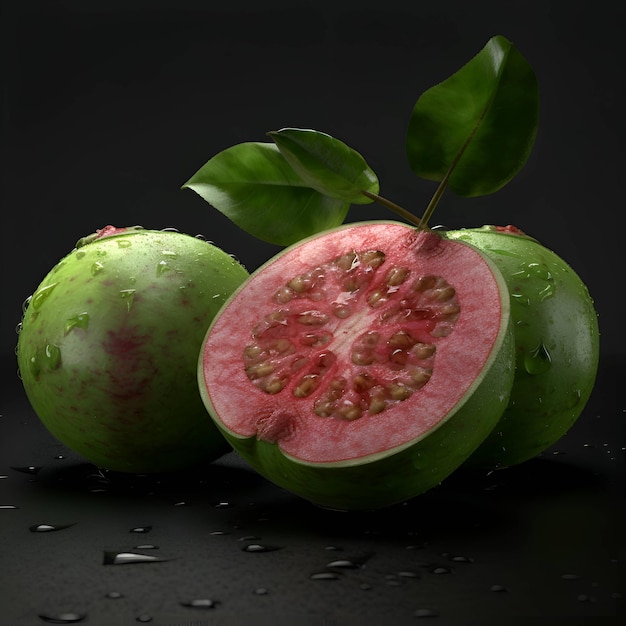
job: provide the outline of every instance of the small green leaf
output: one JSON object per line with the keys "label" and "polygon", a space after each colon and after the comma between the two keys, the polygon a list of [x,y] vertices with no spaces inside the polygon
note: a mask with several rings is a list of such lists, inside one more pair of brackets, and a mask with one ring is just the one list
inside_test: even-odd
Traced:
{"label": "small green leaf", "polygon": [[308,129],[285,128],[267,134],[272,138],[287,161],[307,184],[322,194],[356,204],[366,204],[373,201],[362,193],[378,194],[379,183],[376,175],[360,154],[339,140],[321,132]]}
{"label": "small green leaf", "polygon": [[524,165],[534,144],[539,118],[539,96],[537,80],[532,68],[511,42],[500,35],[491,39],[479,53],[451,77],[423,93],[416,103],[409,123],[406,140],[407,157],[412,170],[420,177],[445,183],[454,192],[462,196],[477,196],[495,192],[512,179]]}
{"label": "small green leaf", "polygon": [[340,225],[345,219],[349,206],[348,202],[326,196],[308,186],[291,167],[273,143],[248,142],[235,145],[215,155],[182,186],[191,189],[244,230],[253,236],[274,244],[285,246],[324,230]]}

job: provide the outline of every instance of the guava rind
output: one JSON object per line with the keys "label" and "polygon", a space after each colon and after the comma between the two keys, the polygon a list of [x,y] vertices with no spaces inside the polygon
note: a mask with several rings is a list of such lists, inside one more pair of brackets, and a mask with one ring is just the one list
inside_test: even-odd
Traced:
{"label": "guava rind", "polygon": [[248,272],[226,252],[203,240],[173,231],[129,230],[101,238],[89,238],[60,261],[42,281],[25,310],[18,339],[17,361],[24,388],[32,407],[44,425],[60,441],[95,465],[114,471],[140,473],[172,471],[211,461],[231,449],[206,414],[196,383],[197,356],[207,327],[227,297],[248,277]]}
{"label": "guava rind", "polygon": [[527,235],[500,231],[493,227],[447,231],[445,237],[474,245],[490,257],[501,271],[509,288],[515,340],[515,378],[509,403],[495,429],[468,460],[466,465],[498,468],[519,464],[536,456],[559,440],[571,427],[582,413],[594,387],[599,357],[599,334],[597,313],[587,287],[571,267],[555,253]]}
{"label": "guava rind", "polygon": [[[514,347],[512,326],[510,320],[509,297],[505,282],[497,268],[489,258],[479,252],[491,270],[498,285],[500,296],[500,331],[487,362],[469,390],[441,422],[422,437],[377,454],[345,461],[319,463],[302,461],[283,452],[279,444],[256,438],[240,436],[225,426],[212,403],[205,381],[204,358],[201,351],[198,369],[199,385],[206,407],[225,437],[247,463],[260,474],[275,484],[322,507],[340,510],[374,510],[401,502],[416,496],[437,485],[459,467],[491,432],[507,404],[513,380]],[[261,266],[249,279],[254,280],[264,270]],[[247,287],[245,282],[232,298]],[[207,332],[206,343],[217,318]],[[228,309],[227,302],[220,315]]]}

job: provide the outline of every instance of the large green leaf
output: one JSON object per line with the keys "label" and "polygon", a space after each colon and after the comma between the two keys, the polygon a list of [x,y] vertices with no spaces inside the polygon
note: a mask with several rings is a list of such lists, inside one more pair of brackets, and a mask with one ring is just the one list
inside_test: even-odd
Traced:
{"label": "large green leaf", "polygon": [[377,194],[379,190],[379,183],[375,174],[360,154],[339,140],[325,133],[309,129],[285,128],[278,131],[268,133],[292,168],[313,188],[326,195],[356,204],[365,204],[373,201],[362,192]]}
{"label": "large green leaf", "polygon": [[289,165],[274,143],[247,142],[235,145],[215,155],[182,186],[199,194],[206,201],[251,235],[274,244],[285,246],[324,230],[341,224],[345,219],[349,206],[348,202],[325,195],[310,187]]}
{"label": "large green leaf", "polygon": [[498,190],[517,174],[526,161],[534,144],[539,118],[539,96],[537,80],[532,68],[511,42],[500,35],[492,38],[480,52],[458,71],[446,80],[424,92],[416,102],[408,127],[406,142],[407,157],[412,170],[420,177],[445,183],[453,191],[462,196],[474,196],[488,194]]}

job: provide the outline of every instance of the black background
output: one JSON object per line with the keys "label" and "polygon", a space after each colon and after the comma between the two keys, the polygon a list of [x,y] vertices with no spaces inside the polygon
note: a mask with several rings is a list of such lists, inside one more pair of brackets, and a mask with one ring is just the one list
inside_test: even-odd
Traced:
{"label": "black background", "polygon": [[[103,594],[120,585],[125,594],[114,614],[118,624],[132,623],[137,615],[150,612],[156,623],[182,623],[199,615],[178,604],[187,597],[220,596],[221,603],[210,617],[293,615],[341,621],[350,616],[415,620],[414,611],[427,606],[468,624],[482,615],[589,616],[615,616],[623,573],[624,403],[618,392],[625,373],[626,347],[622,330],[624,125],[624,6],[608,1],[411,2],[390,0],[374,5],[346,1],[217,3],[188,0],[82,1],[4,2],[1,16],[3,73],[2,134],[2,418],[0,504],[22,501],[18,511],[0,510],[0,547],[6,539],[0,601],[15,624],[39,623],[36,614],[78,610],[95,624],[100,611],[113,610]],[[542,97],[540,129],[531,158],[521,173],[499,193],[469,200],[446,193],[433,221],[452,228],[514,223],[565,258],[587,284],[598,309],[601,333],[601,362],[597,388],[579,423],[557,449],[521,467],[467,483],[462,478],[390,514],[338,519],[274,489],[231,458],[182,484],[165,480],[145,504],[146,485],[116,484],[107,500],[84,500],[91,470],[43,433],[25,400],[16,373],[14,349],[22,302],[78,238],[107,224],[173,228],[207,237],[253,270],[278,249],[250,238],[182,184],[216,152],[242,141],[266,141],[265,133],[288,125],[327,131],[360,152],[380,177],[382,194],[418,214],[423,211],[435,187],[411,174],[404,154],[404,135],[413,105],[423,91],[453,73],[497,33],[512,40],[536,70]],[[107,533],[113,524],[127,528],[162,522],[159,541],[187,558],[133,570],[121,581],[96,561],[104,546],[121,542]],[[286,549],[256,556],[206,548],[209,531],[229,528],[231,547],[244,535],[261,534]],[[314,589],[308,575],[336,555],[323,552],[331,544],[342,544],[361,565],[357,573]],[[43,521],[36,511],[80,524],[49,544],[28,533],[28,525]],[[350,209],[349,220],[391,216],[385,209],[369,206]],[[174,506],[164,514],[156,502],[197,501],[175,520]],[[427,570],[438,559],[456,570],[456,582]],[[454,548],[473,552],[470,575],[461,561],[450,561]],[[406,559],[408,544],[430,551],[421,565]],[[37,476],[9,469],[42,464]],[[399,569],[424,572],[420,579],[398,576]],[[488,593],[500,579],[511,593]],[[213,507],[221,499],[239,507]],[[67,457],[61,462],[50,462],[52,453]],[[581,577],[564,579],[572,567]],[[249,591],[267,586],[266,596]]]}

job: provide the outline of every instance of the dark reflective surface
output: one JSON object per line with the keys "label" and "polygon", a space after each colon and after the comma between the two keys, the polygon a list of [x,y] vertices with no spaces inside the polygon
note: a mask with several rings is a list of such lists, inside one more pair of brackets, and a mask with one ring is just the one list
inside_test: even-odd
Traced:
{"label": "dark reflective surface", "polygon": [[570,624],[587,617],[617,618],[624,601],[624,414],[614,394],[615,382],[625,371],[615,360],[603,363],[598,385],[586,412],[564,440],[539,457],[520,466],[494,472],[459,471],[439,487],[407,503],[375,512],[346,513],[323,510],[278,489],[248,469],[233,453],[218,462],[174,475],[130,476],[100,470],[76,457],[48,435],[30,409],[16,378],[3,391],[4,407],[0,425],[0,505],[16,507],[0,509],[3,568],[0,594],[5,622],[15,624],[78,622],[124,624],[151,619],[156,624],[182,624],[203,618],[271,620],[279,615],[288,620],[358,619],[370,624],[384,618],[401,623],[431,616],[439,623],[480,623],[480,619],[528,616],[567,617]]}

